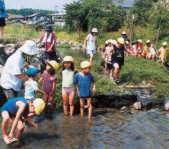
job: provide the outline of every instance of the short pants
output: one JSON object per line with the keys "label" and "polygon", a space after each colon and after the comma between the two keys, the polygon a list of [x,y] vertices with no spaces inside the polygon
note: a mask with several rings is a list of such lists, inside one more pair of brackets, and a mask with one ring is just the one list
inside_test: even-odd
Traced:
{"label": "short pants", "polygon": [[107,69],[111,70],[113,67],[114,66],[110,63],[106,63]]}
{"label": "short pants", "polygon": [[78,97],[83,100],[87,100],[93,98],[90,96],[86,97]]}
{"label": "short pants", "polygon": [[2,27],[6,26],[6,23],[5,18],[0,18],[0,27]]}
{"label": "short pants", "polygon": [[69,95],[72,94],[73,91],[74,93],[74,87],[64,87],[63,86],[62,91],[67,92],[65,93]]}

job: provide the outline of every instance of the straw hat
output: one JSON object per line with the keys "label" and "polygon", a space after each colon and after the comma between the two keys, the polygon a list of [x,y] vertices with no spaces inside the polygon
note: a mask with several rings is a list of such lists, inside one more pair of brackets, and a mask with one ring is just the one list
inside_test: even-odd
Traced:
{"label": "straw hat", "polygon": [[91,32],[94,33],[98,33],[98,29],[96,28],[92,28]]}
{"label": "straw hat", "polygon": [[35,110],[35,114],[38,115],[40,115],[43,111],[45,108],[45,103],[43,99],[38,98],[33,101],[33,105]]}
{"label": "straw hat", "polygon": [[138,43],[142,43],[144,42],[140,39],[138,39],[137,41]]}
{"label": "straw hat", "polygon": [[80,65],[81,69],[83,69],[91,67],[91,63],[88,61],[83,61],[83,63],[82,61]]}
{"label": "straw hat", "polygon": [[41,51],[40,50],[37,46],[35,42],[31,40],[27,40],[24,44],[20,49],[24,54],[32,56],[37,54]]}
{"label": "straw hat", "polygon": [[57,61],[52,60],[47,62],[52,68],[53,66],[53,68],[56,72],[60,67],[59,63],[55,62]]}
{"label": "straw hat", "polygon": [[163,46],[167,46],[167,42],[163,42],[162,45]]}
{"label": "straw hat", "polygon": [[105,42],[106,46],[109,42],[109,40],[106,40]]}
{"label": "straw hat", "polygon": [[74,60],[72,56],[66,56],[63,58],[63,62],[74,62]]}
{"label": "straw hat", "polygon": [[117,42],[120,44],[125,44],[125,40],[121,37],[117,39]]}

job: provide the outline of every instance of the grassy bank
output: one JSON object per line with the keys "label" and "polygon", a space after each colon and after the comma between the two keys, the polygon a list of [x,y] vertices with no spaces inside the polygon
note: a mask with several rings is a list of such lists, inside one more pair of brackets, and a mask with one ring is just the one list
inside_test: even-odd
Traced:
{"label": "grassy bank", "polygon": [[[131,85],[150,84],[154,86],[154,90],[156,94],[158,97],[165,96],[169,96],[169,90],[168,92],[169,84],[169,77],[168,73],[163,66],[156,62],[148,61],[140,58],[128,57],[126,58],[125,62],[125,66],[123,67],[121,76],[122,84],[119,86],[113,84],[102,72],[102,67],[100,66],[101,62],[101,59],[99,55],[97,55],[95,61],[94,67],[93,67],[92,71],[95,77],[97,89],[98,94],[99,93],[105,93],[113,91],[124,91],[126,86]],[[40,33],[36,32],[35,29],[27,26],[17,25],[10,25],[6,27],[5,34],[6,32],[5,38],[9,42],[14,42],[14,40],[18,40],[33,39],[39,38],[38,37]],[[86,59],[86,57],[81,53],[83,52],[75,51],[71,50],[69,46],[67,45],[62,45],[62,46],[58,48],[63,56],[66,55],[72,55],[75,59],[77,68],[79,71],[79,65],[82,60]],[[59,40],[76,41],[81,42],[83,41],[87,33],[81,33],[80,36],[76,33],[69,33],[61,31],[57,31],[57,36]],[[139,39],[140,38],[144,38],[144,40],[151,39],[153,38],[154,31],[150,29],[146,33],[145,29],[141,28],[137,28],[136,33]],[[117,32],[100,34],[99,37],[99,46],[103,45],[105,40],[109,38],[117,38],[123,29],[122,29]],[[58,89],[60,89],[62,84],[58,83]],[[60,97],[60,92],[56,92],[57,96]]]}

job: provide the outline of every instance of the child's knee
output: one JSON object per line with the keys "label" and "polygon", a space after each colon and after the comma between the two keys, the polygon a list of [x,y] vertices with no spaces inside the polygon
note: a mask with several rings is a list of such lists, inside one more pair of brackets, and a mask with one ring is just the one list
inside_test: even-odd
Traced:
{"label": "child's knee", "polygon": [[8,112],[6,111],[2,112],[1,114],[3,121],[6,121],[10,120],[10,117]]}

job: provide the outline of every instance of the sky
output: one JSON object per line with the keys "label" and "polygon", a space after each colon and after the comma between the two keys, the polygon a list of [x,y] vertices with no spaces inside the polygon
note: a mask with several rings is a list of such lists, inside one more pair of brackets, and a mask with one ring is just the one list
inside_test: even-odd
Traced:
{"label": "sky", "polygon": [[[54,10],[58,10],[59,8],[59,10],[63,9],[65,4],[70,3],[76,0],[4,0],[6,5],[6,8],[9,9],[13,8],[16,9],[26,8],[41,9]],[[127,4],[127,6],[131,4],[134,0],[125,0],[124,5],[126,6]]]}

